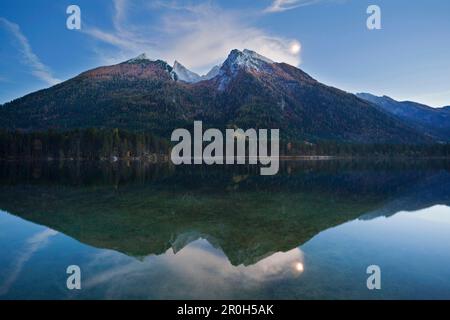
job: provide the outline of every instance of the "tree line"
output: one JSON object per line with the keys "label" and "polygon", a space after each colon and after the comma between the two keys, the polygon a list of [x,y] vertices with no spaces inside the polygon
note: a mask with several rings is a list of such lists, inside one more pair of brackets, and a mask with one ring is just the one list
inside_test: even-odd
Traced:
{"label": "tree line", "polygon": [[[169,156],[172,144],[169,140],[148,132],[137,132],[118,129],[93,129],[81,129],[69,131],[56,131],[52,130],[39,132],[28,132],[0,130],[0,159],[74,159],[78,160],[123,159],[143,159],[157,155]],[[280,145],[280,156],[326,156],[349,157],[445,157],[450,158],[450,144],[361,144],[324,141],[314,142],[281,140]]]}
{"label": "tree line", "polygon": [[385,143],[369,144],[347,143],[331,141],[324,141],[313,143],[303,141],[297,142],[286,141],[281,143],[281,147],[280,154],[286,156],[326,156],[349,157],[443,157],[450,158],[450,144],[399,144]]}
{"label": "tree line", "polygon": [[170,148],[168,141],[150,133],[142,132],[131,132],[119,129],[96,129],[88,129],[59,132],[50,130],[43,132],[30,132],[8,131],[0,130],[0,159],[75,159],[94,160],[114,158],[141,158],[154,155],[168,155]]}

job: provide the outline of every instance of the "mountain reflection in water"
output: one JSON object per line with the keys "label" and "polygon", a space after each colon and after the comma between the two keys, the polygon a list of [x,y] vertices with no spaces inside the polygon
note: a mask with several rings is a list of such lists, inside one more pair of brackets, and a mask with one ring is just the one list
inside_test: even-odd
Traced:
{"label": "mountain reflection in water", "polygon": [[[8,213],[0,214],[2,257],[0,261],[0,298],[295,298],[450,298],[449,272],[443,266],[450,261],[450,211],[450,167],[447,161],[385,162],[340,161],[312,162],[282,162],[280,174],[273,177],[259,176],[257,168],[245,166],[237,167],[178,167],[133,163],[3,163],[0,167],[0,208]],[[369,292],[365,286],[365,269],[370,263],[382,266],[384,281],[391,280],[392,288],[387,283],[380,292]],[[65,268],[71,264],[79,264],[83,271],[83,291],[71,292],[65,288]]]}

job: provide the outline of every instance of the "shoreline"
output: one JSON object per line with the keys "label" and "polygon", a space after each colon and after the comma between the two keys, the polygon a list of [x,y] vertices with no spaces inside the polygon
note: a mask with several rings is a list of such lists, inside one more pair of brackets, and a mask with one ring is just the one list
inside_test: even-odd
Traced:
{"label": "shoreline", "polygon": [[[107,162],[111,163],[129,161],[135,162],[156,163],[162,163],[171,162],[169,155],[152,155],[145,157],[118,157],[94,159],[82,158],[32,158],[28,157],[24,158],[0,158],[0,162],[77,162],[84,161],[101,162]],[[322,161],[345,160],[450,160],[450,156],[401,156],[403,155],[393,156],[346,156],[322,155],[320,156],[279,156],[279,161]]]}

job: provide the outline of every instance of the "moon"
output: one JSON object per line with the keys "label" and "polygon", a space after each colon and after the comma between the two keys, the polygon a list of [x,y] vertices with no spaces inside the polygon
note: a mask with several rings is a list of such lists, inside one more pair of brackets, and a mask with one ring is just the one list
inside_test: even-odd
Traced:
{"label": "moon", "polygon": [[304,271],[304,267],[303,263],[299,262],[298,261],[295,265],[295,267],[296,271],[300,273]]}
{"label": "moon", "polygon": [[289,50],[291,54],[297,54],[299,53],[301,49],[301,44],[297,41],[295,41],[291,43]]}

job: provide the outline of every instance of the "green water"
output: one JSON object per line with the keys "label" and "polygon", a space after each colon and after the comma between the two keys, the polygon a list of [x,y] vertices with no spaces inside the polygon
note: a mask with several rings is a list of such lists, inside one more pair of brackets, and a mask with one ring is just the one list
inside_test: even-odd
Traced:
{"label": "green water", "polygon": [[[312,161],[282,162],[279,175],[262,177],[256,167],[178,167],[162,164],[81,162],[19,163],[0,163],[0,299],[213,299],[217,298],[276,299],[450,299],[450,162],[435,161],[379,162],[369,161]],[[66,286],[66,267],[77,264],[81,269],[82,290],[68,290]],[[366,269],[370,264],[381,267],[381,290],[368,290]]]}

